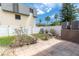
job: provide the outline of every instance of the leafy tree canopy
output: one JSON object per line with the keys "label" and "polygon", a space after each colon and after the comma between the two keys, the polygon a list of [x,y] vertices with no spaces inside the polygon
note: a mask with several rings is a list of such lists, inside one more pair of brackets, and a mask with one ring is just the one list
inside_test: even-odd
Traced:
{"label": "leafy tree canopy", "polygon": [[76,7],[73,3],[63,3],[62,5],[61,14],[60,12],[60,17],[62,22],[69,21],[69,22],[75,20],[76,20],[77,15],[76,12],[77,14]]}

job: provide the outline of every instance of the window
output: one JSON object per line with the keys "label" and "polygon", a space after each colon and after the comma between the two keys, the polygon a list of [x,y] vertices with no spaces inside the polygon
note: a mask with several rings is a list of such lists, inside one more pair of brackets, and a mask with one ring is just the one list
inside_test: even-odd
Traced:
{"label": "window", "polygon": [[19,15],[15,15],[15,19],[21,20],[19,19],[21,19],[21,16]]}
{"label": "window", "polygon": [[30,12],[33,13],[33,9],[30,8]]}

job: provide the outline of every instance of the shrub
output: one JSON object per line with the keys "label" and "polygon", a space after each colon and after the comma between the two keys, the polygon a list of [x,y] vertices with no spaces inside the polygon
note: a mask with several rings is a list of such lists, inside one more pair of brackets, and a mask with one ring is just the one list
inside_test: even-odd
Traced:
{"label": "shrub", "polygon": [[45,33],[44,32],[44,29],[42,27],[39,32],[41,34]]}
{"label": "shrub", "polygon": [[15,39],[13,43],[13,44],[10,45],[10,47],[20,47],[24,45],[26,45],[35,44],[37,41],[37,39],[35,39],[29,36],[24,37],[27,39]]}
{"label": "shrub", "polygon": [[43,34],[45,35],[40,39],[43,40],[48,40],[48,35],[47,34]]}
{"label": "shrub", "polygon": [[14,37],[16,37],[14,41],[12,42],[14,43],[9,46],[13,48],[16,47],[20,47],[24,45],[28,45],[33,44],[37,42],[37,38],[33,37],[34,36],[29,36],[26,34],[25,33],[23,29],[22,28],[20,29],[16,29],[15,31],[17,35]]}
{"label": "shrub", "polygon": [[56,35],[55,31],[53,30],[55,29],[50,29],[50,33],[54,36]]}
{"label": "shrub", "polygon": [[48,34],[48,30],[46,28],[45,33],[46,34]]}
{"label": "shrub", "polygon": [[42,40],[48,40],[48,38],[49,38],[47,34],[41,34],[37,33],[39,34],[34,34],[34,36]]}

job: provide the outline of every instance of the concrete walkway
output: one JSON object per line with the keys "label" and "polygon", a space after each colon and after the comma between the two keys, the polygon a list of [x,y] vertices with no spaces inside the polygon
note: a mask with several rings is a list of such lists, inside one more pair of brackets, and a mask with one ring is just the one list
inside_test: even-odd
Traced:
{"label": "concrete walkway", "polygon": [[79,44],[76,44],[71,42],[65,41],[61,41],[63,42],[58,43],[55,45],[54,45],[47,49],[40,52],[34,55],[37,56],[79,56]]}

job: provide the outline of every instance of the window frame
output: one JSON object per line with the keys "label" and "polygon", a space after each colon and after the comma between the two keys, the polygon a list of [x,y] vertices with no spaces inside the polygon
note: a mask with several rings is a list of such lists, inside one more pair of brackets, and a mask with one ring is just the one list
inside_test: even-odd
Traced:
{"label": "window frame", "polygon": [[19,15],[15,14],[15,19],[17,20],[21,20],[21,15]]}

